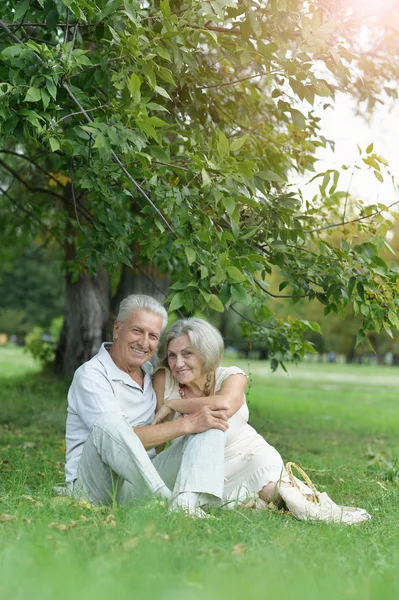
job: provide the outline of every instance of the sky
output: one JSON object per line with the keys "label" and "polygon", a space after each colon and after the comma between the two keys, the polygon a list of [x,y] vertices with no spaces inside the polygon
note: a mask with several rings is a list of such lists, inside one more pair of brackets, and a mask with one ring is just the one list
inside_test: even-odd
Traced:
{"label": "sky", "polygon": [[384,183],[380,183],[374,176],[372,169],[368,170],[366,166],[360,170],[355,170],[351,182],[350,181],[354,163],[360,164],[358,145],[362,148],[363,152],[370,143],[375,143],[373,151],[382,156],[389,162],[389,169],[398,185],[399,178],[399,101],[389,101],[389,105],[379,105],[369,121],[356,114],[355,102],[345,94],[339,94],[336,99],[335,107],[325,110],[319,109],[320,122],[322,134],[327,138],[335,141],[335,152],[329,149],[320,149],[318,153],[320,159],[315,166],[317,172],[331,168],[339,170],[343,164],[352,167],[341,175],[339,187],[346,190],[350,182],[350,194],[361,198],[368,204],[378,202],[388,205],[399,200],[399,193],[392,183],[390,178],[386,176]]}

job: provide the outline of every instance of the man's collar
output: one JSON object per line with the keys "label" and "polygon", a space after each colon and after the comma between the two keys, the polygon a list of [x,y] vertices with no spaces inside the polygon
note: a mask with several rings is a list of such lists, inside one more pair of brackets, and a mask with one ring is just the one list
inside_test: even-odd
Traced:
{"label": "man's collar", "polygon": [[[109,352],[112,345],[109,341],[102,344],[97,356],[98,360],[102,365],[111,379],[117,381],[122,381],[128,385],[140,388],[140,387],[130,376],[130,375],[118,367],[113,360]],[[145,379],[152,376],[153,368],[150,362],[146,362],[141,367],[145,374]]]}

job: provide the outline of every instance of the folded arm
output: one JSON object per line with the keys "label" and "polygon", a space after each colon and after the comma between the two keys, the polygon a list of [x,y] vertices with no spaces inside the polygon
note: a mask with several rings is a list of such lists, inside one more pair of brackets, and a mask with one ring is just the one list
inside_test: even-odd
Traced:
{"label": "folded arm", "polygon": [[247,379],[246,375],[242,374],[234,374],[229,376],[223,383],[220,389],[216,394],[206,397],[188,397],[182,398],[178,397],[170,399],[162,405],[162,400],[164,396],[165,382],[165,371],[158,371],[154,377],[154,386],[157,396],[157,413],[153,422],[153,426],[161,422],[171,414],[173,415],[173,411],[188,415],[192,414],[202,408],[210,406],[225,406],[227,419],[233,416],[240,408],[244,402]]}
{"label": "folded arm", "polygon": [[202,407],[191,414],[173,421],[147,426],[140,426],[134,427],[134,431],[146,449],[159,446],[179,436],[197,433],[201,433],[210,429],[218,429],[222,431],[227,431],[228,427],[226,411],[226,405],[220,401],[217,405],[210,405]]}

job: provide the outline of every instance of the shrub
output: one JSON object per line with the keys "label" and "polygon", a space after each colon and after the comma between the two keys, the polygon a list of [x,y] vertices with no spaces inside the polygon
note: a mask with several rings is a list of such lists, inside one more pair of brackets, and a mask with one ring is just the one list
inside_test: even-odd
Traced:
{"label": "shrub", "polygon": [[36,326],[32,330],[25,338],[26,350],[28,352],[42,363],[43,367],[49,367],[54,363],[55,357],[55,351],[59,338],[63,322],[63,317],[58,317],[52,320],[50,327],[46,331],[44,328]]}

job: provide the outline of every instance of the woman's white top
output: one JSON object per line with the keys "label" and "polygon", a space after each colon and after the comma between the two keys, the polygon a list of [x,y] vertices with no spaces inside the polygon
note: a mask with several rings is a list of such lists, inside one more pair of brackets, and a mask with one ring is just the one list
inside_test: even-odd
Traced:
{"label": "woman's white top", "polygon": [[[225,475],[224,498],[225,503],[234,505],[249,495],[257,496],[257,492],[271,481],[288,480],[281,456],[253,427],[248,424],[249,412],[245,396],[243,394],[243,403],[240,408],[229,420],[225,450]],[[218,367],[215,372],[215,393],[220,390],[224,381],[232,375],[239,374],[246,376],[245,372],[237,367]],[[180,397],[179,390],[179,384],[168,369],[166,369],[164,401]],[[178,413],[178,417],[182,416]]]}

